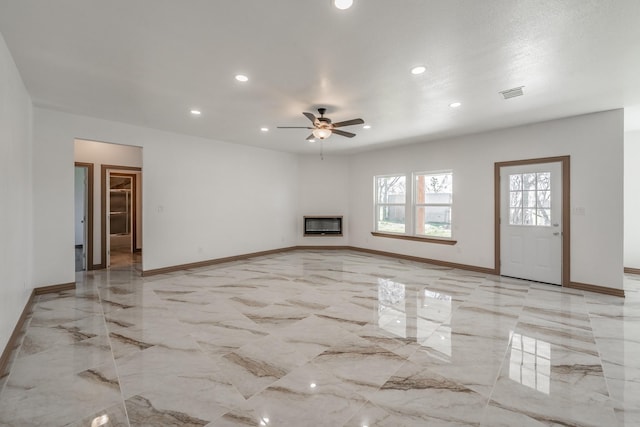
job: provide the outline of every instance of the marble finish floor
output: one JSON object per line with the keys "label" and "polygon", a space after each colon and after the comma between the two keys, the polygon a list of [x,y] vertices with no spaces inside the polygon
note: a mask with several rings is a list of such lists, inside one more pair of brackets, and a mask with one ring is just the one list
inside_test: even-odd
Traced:
{"label": "marble finish floor", "polygon": [[77,290],[39,296],[28,319],[21,346],[16,350],[9,374],[0,383],[0,426],[405,426],[640,426],[640,277],[625,277],[626,299],[346,251],[295,251],[142,279],[134,266],[78,274]]}

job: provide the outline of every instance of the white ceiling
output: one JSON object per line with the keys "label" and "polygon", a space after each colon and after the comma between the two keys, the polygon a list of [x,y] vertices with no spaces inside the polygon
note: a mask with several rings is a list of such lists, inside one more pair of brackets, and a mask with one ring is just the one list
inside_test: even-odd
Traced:
{"label": "white ceiling", "polygon": [[[324,150],[346,153],[451,136],[603,110],[640,105],[640,0],[356,0],[352,8],[343,12],[331,6],[330,0],[0,0],[0,29],[35,104],[69,112],[214,139],[292,152],[317,153],[318,143],[306,142],[307,129],[279,130],[276,126],[306,126],[309,122],[300,112],[327,106],[329,117],[336,122],[361,116],[373,129],[343,128],[359,134],[352,139],[334,136],[325,142]],[[504,101],[498,91],[524,85],[525,96]],[[414,77],[409,70],[420,63],[427,67],[426,73]],[[250,81],[243,84],[233,80],[237,73],[249,75]],[[190,108],[202,109],[202,117],[190,116]],[[448,107],[454,100],[463,103],[457,110]],[[263,125],[272,129],[266,133],[259,131]]]}

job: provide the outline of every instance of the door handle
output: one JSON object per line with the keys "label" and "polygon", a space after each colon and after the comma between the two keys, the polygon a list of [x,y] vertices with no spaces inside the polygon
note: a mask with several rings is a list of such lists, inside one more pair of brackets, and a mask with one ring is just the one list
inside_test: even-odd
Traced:
{"label": "door handle", "polygon": [[553,235],[555,236],[559,236],[560,234],[560,232],[554,232]]}

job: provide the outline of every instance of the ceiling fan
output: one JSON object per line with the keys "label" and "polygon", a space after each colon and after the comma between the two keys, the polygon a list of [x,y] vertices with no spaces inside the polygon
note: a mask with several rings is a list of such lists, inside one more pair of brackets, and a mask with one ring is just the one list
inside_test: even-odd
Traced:
{"label": "ceiling fan", "polygon": [[312,134],[305,139],[309,140],[319,139],[322,140],[329,138],[333,134],[351,138],[355,136],[355,133],[348,132],[337,129],[337,128],[354,125],[364,124],[364,120],[360,118],[334,123],[328,118],[324,116],[327,108],[318,108],[319,117],[317,117],[313,114],[308,112],[302,112],[313,124],[313,127],[305,126],[278,126],[278,128],[286,128],[290,129],[295,128],[312,129]]}

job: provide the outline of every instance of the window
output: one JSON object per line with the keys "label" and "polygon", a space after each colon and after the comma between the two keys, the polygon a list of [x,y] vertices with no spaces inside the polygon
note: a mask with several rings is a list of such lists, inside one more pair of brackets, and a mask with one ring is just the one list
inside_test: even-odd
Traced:
{"label": "window", "polygon": [[394,233],[405,233],[405,215],[406,193],[406,176],[402,175],[394,176],[380,176],[375,178],[375,184],[376,200],[375,209],[376,231]]}
{"label": "window", "polygon": [[509,175],[509,209],[509,225],[550,226],[551,222],[550,216],[551,212],[551,205],[550,172],[540,172],[536,173],[513,174]]}
{"label": "window", "polygon": [[414,173],[411,179],[407,179],[406,175],[390,175],[378,176],[374,177],[375,203],[375,232],[394,234],[393,238],[413,240],[422,240],[426,238],[434,238],[437,243],[450,244],[456,243],[452,236],[453,173],[449,171],[442,172]]}
{"label": "window", "polygon": [[414,201],[415,235],[422,236],[448,238],[452,237],[451,227],[453,192],[453,177],[451,172],[443,172],[441,173],[428,173],[415,174],[415,203]]}

